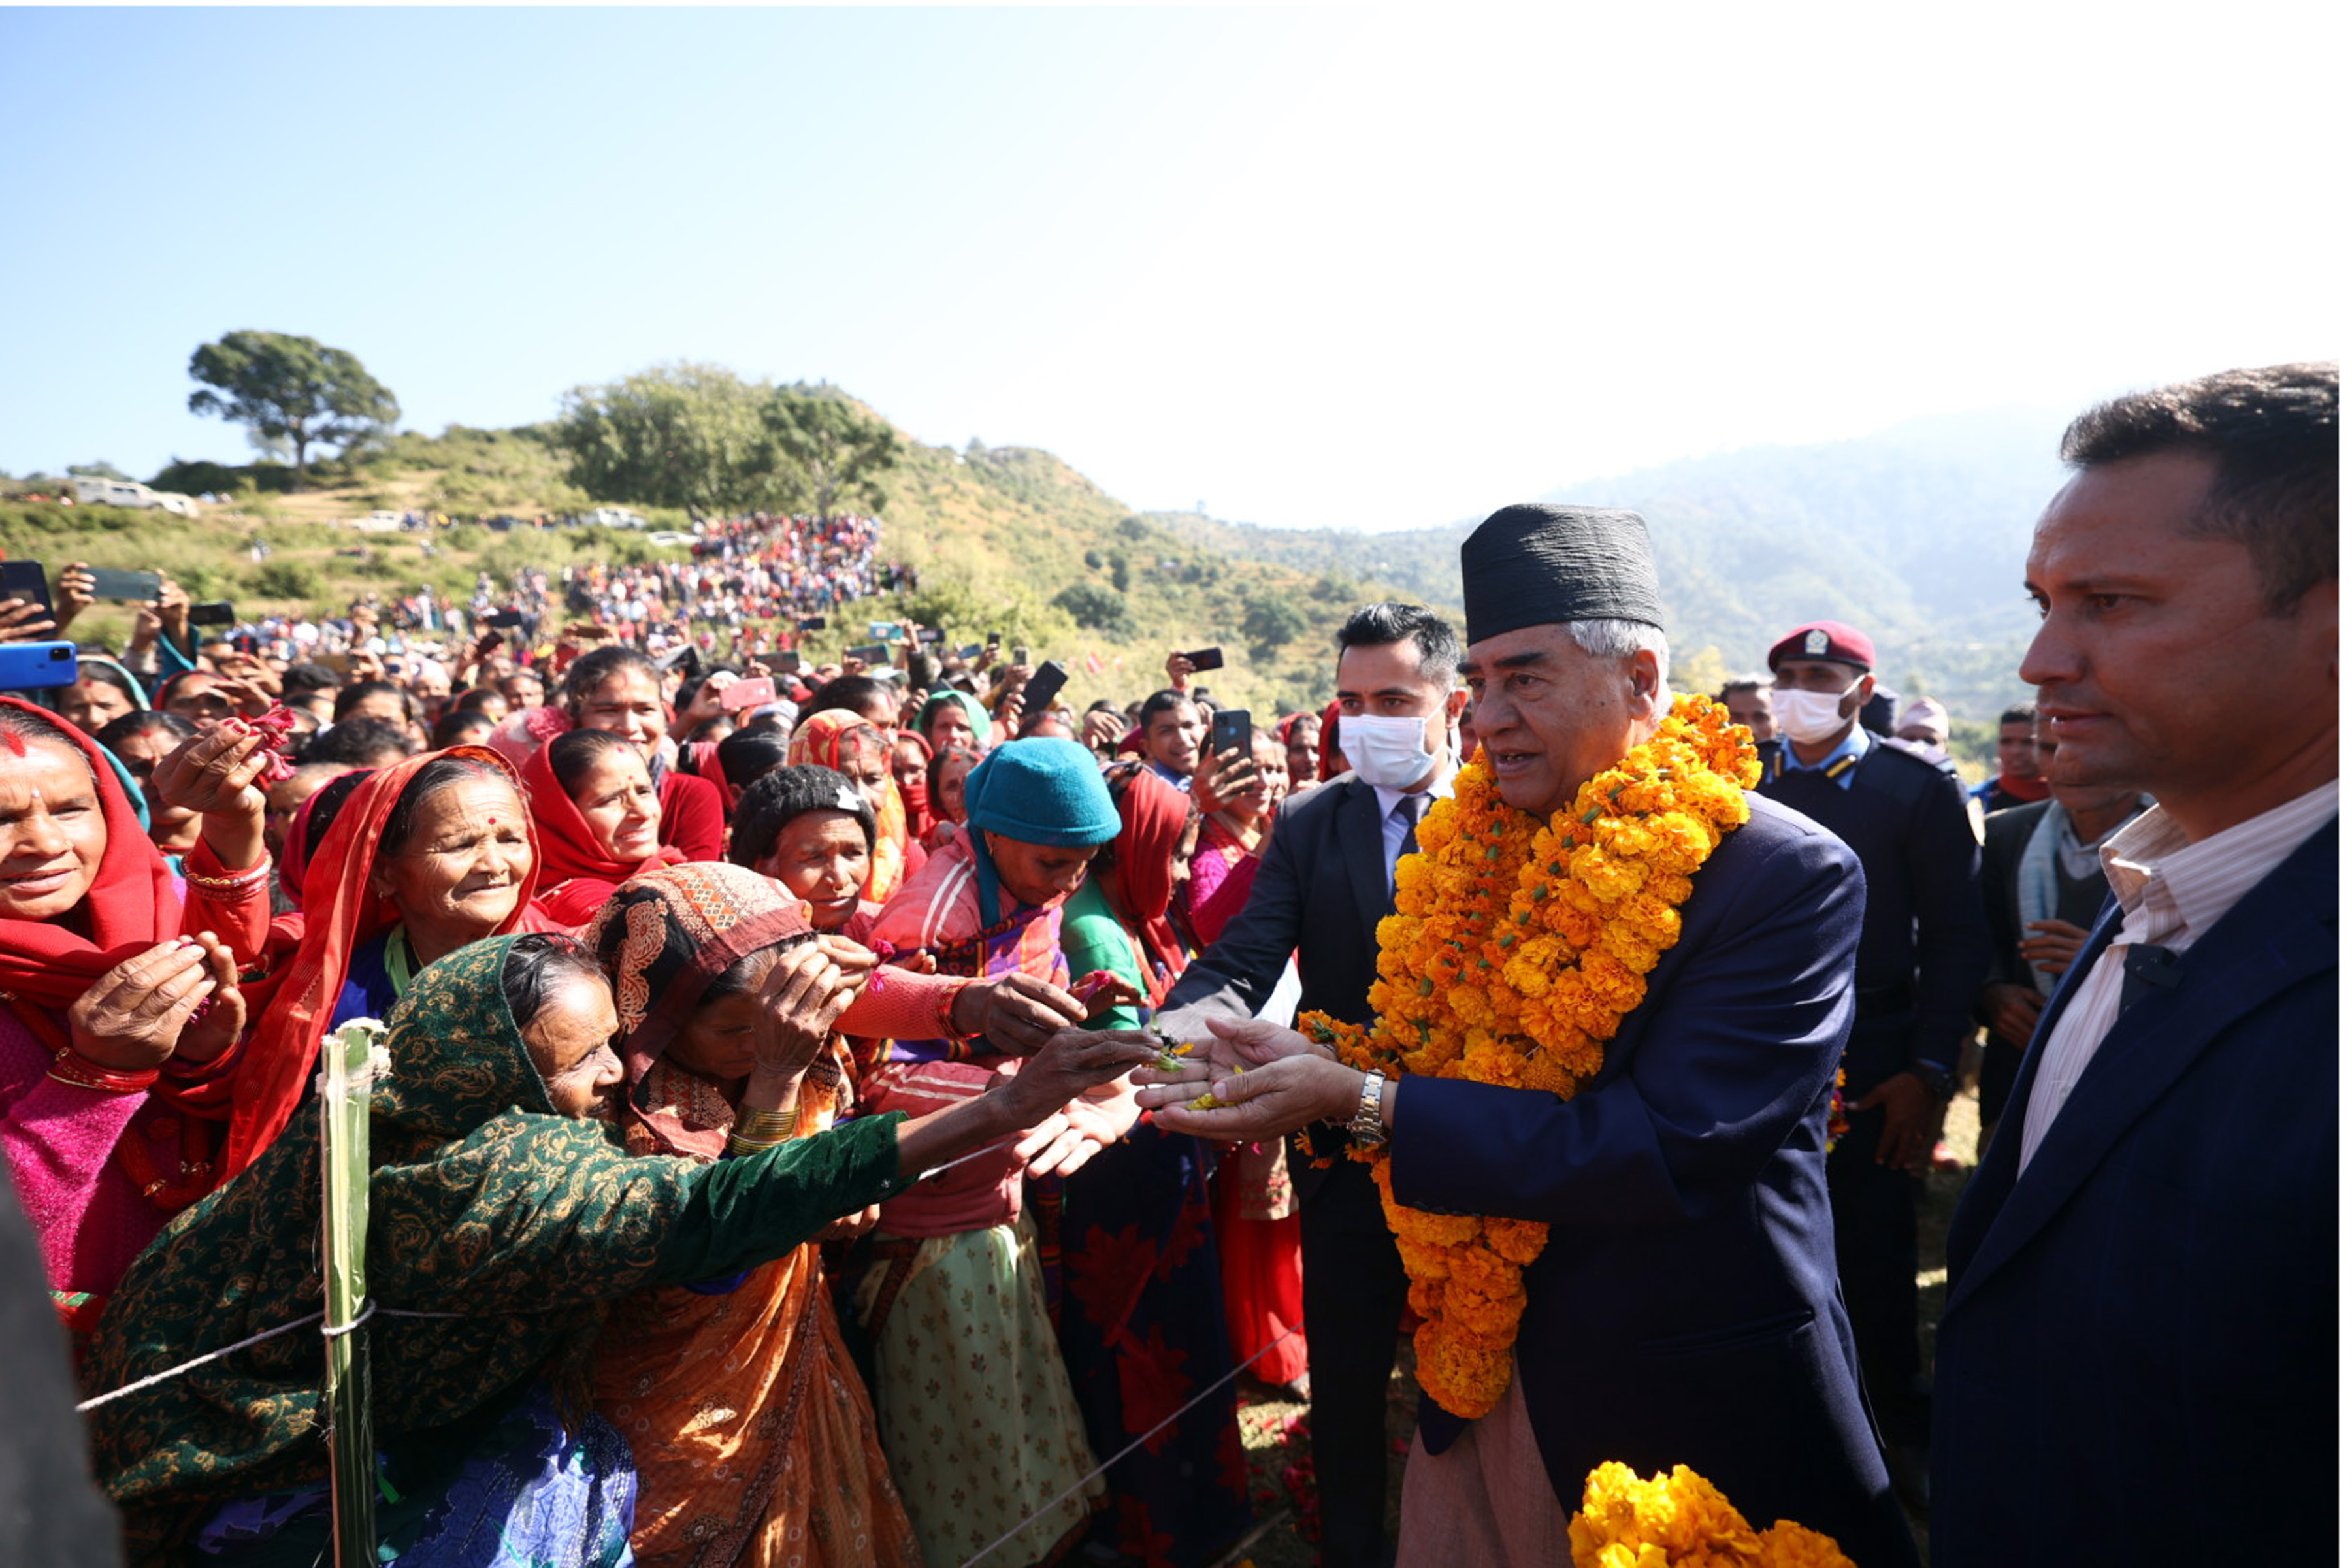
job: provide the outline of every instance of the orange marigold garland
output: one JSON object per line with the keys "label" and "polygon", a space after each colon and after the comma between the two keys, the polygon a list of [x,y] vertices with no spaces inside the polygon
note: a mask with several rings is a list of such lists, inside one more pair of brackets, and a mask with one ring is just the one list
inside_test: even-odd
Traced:
{"label": "orange marigold garland", "polygon": [[1685,1466],[1643,1481],[1625,1465],[1612,1460],[1596,1468],[1587,1479],[1580,1510],[1568,1522],[1575,1568],[1716,1568],[1724,1563],[1745,1568],[1855,1568],[1832,1538],[1783,1520],[1768,1531],[1757,1531],[1713,1484]]}
{"label": "orange marigold garland", "polygon": [[[1396,913],[1381,921],[1378,977],[1368,997],[1378,1016],[1369,1031],[1308,1012],[1298,1026],[1356,1068],[1542,1089],[1568,1100],[1597,1073],[1622,1016],[1640,1005],[1659,956],[1678,940],[1691,875],[1748,815],[1743,794],[1760,775],[1752,742],[1718,703],[1685,695],[1651,739],[1592,778],[1547,824],[1502,801],[1482,752],[1455,775],[1454,799],[1433,803],[1418,829],[1419,851],[1396,868]],[[1421,1384],[1445,1409],[1472,1419],[1491,1411],[1508,1385],[1511,1348],[1526,1300],[1519,1275],[1543,1251],[1549,1226],[1533,1221],[1425,1214],[1394,1202],[1385,1151],[1370,1159],[1411,1280],[1410,1302],[1423,1320],[1415,1335]]]}

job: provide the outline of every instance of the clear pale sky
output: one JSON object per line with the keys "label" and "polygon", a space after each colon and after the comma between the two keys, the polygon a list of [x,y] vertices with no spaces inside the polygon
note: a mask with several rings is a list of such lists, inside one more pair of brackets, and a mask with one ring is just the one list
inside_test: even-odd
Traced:
{"label": "clear pale sky", "polygon": [[241,431],[185,412],[190,352],[237,327],[297,331],[352,351],[399,396],[409,428],[540,421],[565,389],[681,357],[846,387],[924,441],[1045,447],[1129,503],[1293,526],[1441,523],[1581,478],[1727,447],[1855,435],[1915,415],[2012,402],[2071,407],[2108,392],[2237,364],[2336,355],[2342,321],[2341,195],[2324,7],[1889,7],[1847,9],[1612,7],[1607,18],[1415,11],[0,10],[0,174],[12,234],[0,257],[0,468],[18,473],[103,457],[142,477],[173,457],[247,460]]}

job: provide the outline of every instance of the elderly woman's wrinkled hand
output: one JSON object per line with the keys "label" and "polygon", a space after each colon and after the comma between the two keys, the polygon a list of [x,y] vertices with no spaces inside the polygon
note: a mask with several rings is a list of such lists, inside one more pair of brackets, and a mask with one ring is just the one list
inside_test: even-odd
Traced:
{"label": "elderly woman's wrinkled hand", "polygon": [[[78,1054],[108,1069],[135,1072],[155,1068],[173,1055],[190,1018],[222,985],[215,955],[220,951],[191,936],[158,944],[117,964],[100,976],[68,1010],[70,1047]],[[235,1006],[241,1026],[242,1001]]]}
{"label": "elderly woman's wrinkled hand", "polygon": [[1108,1084],[1159,1059],[1158,1042],[1142,1031],[1095,1031],[1068,1027],[1056,1031],[1036,1053],[1028,1058],[1003,1091],[1009,1096],[1022,1127],[1035,1127],[1098,1085]]}
{"label": "elderly woman's wrinkled hand", "polygon": [[757,994],[759,1007],[752,1033],[752,1051],[758,1071],[782,1078],[797,1079],[804,1075],[829,1041],[835,1024],[863,984],[865,971],[846,974],[824,942],[807,942],[783,950],[767,973]]}
{"label": "elderly woman's wrinkled hand", "polygon": [[208,1004],[199,1005],[182,1027],[175,1054],[192,1062],[214,1061],[232,1047],[245,1030],[248,1009],[237,984],[236,964],[226,944],[213,931],[202,931],[194,938],[204,951],[215,986]]}
{"label": "elderly woman's wrinkled hand", "polygon": [[267,796],[257,782],[269,764],[270,738],[256,731],[225,723],[184,741],[156,764],[151,784],[163,803],[205,816],[249,816],[257,823],[267,809]]}
{"label": "elderly woman's wrinkled hand", "polygon": [[1051,982],[1014,971],[989,981],[966,985],[957,996],[952,1008],[954,1026],[963,1034],[982,1036],[1009,1054],[1028,1056],[1044,1047],[1058,1032],[1088,1017],[1086,1008],[1068,993]]}

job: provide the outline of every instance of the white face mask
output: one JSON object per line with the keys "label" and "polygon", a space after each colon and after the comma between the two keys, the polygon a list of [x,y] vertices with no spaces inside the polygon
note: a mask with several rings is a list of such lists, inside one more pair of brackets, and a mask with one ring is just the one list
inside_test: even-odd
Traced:
{"label": "white face mask", "polygon": [[1427,719],[1342,714],[1339,720],[1339,748],[1360,779],[1377,787],[1399,791],[1410,789],[1430,775],[1438,764],[1439,756],[1426,748]]}
{"label": "white face mask", "polygon": [[1781,734],[1801,744],[1818,744],[1837,736],[1851,721],[1852,715],[1841,713],[1842,701],[1854,691],[1869,672],[1862,673],[1842,691],[1833,694],[1780,688],[1772,689],[1769,697],[1775,722]]}

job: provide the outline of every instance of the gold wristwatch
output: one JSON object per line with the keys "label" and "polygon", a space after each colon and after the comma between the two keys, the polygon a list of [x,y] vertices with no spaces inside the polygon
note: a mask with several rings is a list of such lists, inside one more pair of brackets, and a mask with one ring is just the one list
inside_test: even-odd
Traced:
{"label": "gold wristwatch", "polygon": [[1381,1118],[1382,1095],[1386,1080],[1381,1073],[1368,1070],[1363,1077],[1357,1110],[1347,1129],[1351,1141],[1361,1148],[1377,1149],[1388,1142],[1389,1132]]}

